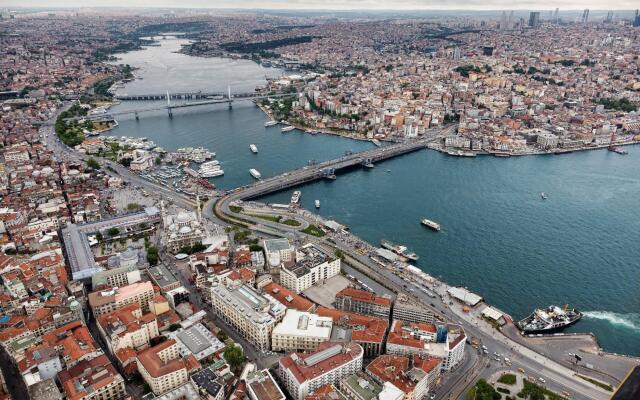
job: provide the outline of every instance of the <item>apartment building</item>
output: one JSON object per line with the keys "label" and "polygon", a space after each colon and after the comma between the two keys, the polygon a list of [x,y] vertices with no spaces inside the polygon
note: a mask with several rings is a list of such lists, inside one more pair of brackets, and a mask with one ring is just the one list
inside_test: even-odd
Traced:
{"label": "apartment building", "polygon": [[246,377],[247,393],[251,400],[285,400],[285,395],[275,381],[268,369],[252,372]]}
{"label": "apartment building", "polygon": [[105,341],[109,350],[112,354],[116,354],[120,349],[126,348],[130,348],[136,351],[146,348],[149,344],[152,338],[159,336],[159,331],[157,321],[155,315],[150,312],[143,314],[141,308],[136,302],[123,307],[111,313],[99,316],[97,319],[98,330]]}
{"label": "apartment building", "polygon": [[295,293],[299,293],[316,284],[339,274],[341,266],[341,261],[339,258],[331,259],[311,243],[300,248],[296,253],[296,263],[283,264],[280,274],[280,280],[283,286],[287,287]]}
{"label": "apartment building", "polygon": [[303,351],[313,351],[322,343],[330,339],[333,322],[332,318],[328,317],[322,317],[315,314],[300,311],[293,309],[288,309],[284,318],[273,330],[272,335],[272,351],[294,352]]}
{"label": "apartment building", "polygon": [[139,305],[143,311],[149,311],[149,301],[153,299],[154,295],[152,282],[146,281],[136,283],[118,288],[118,287],[107,290],[93,292],[88,295],[89,304],[92,309],[95,317],[110,313],[126,305],[135,303]]}
{"label": "apartment building", "polygon": [[211,288],[211,304],[214,312],[235,328],[248,340],[263,352],[270,349],[271,334],[276,322],[276,316],[284,311],[284,306],[275,300],[272,301],[249,286],[236,282],[230,282],[228,286],[214,281]]}
{"label": "apartment building", "polygon": [[365,357],[373,357],[383,353],[386,334],[389,324],[387,320],[370,316],[331,309],[323,307],[318,307],[316,313],[321,316],[332,317],[334,324],[331,341],[341,341],[345,342],[352,341],[361,345],[364,350]]}
{"label": "apartment building", "polygon": [[434,382],[439,373],[440,360],[433,358],[420,358],[420,356],[409,356],[387,355],[380,355],[366,367],[366,373],[375,381],[380,385],[391,384],[400,390],[404,393],[404,400],[422,400],[428,392],[430,383]]}
{"label": "apartment building", "polygon": [[315,352],[307,353],[292,353],[281,358],[279,362],[279,372],[284,386],[293,399],[302,400],[317,389],[328,384],[336,384],[343,378],[362,370],[364,352],[361,346],[356,343],[341,344],[326,342],[321,344]]}
{"label": "apartment building", "polygon": [[117,268],[101,271],[96,273],[91,276],[92,286],[94,289],[101,288],[124,287],[134,283],[140,282],[141,280],[140,272],[136,266],[125,265]]}
{"label": "apartment building", "polygon": [[418,303],[405,293],[400,293],[397,297],[393,305],[392,318],[408,322],[421,323],[435,323],[436,319],[433,311],[428,308],[423,304]]}
{"label": "apartment building", "polygon": [[383,318],[388,318],[391,311],[391,299],[387,297],[378,296],[369,291],[347,287],[336,294],[335,299],[335,307],[340,310],[348,311],[358,313],[371,315]]}
{"label": "apartment building", "polygon": [[147,349],[138,354],[137,359],[137,367],[142,377],[149,385],[154,394],[160,395],[180,386],[184,384],[188,381],[188,363],[180,357],[178,345],[174,339],[169,339],[153,347]]}
{"label": "apartment building", "polygon": [[128,395],[125,390],[125,383],[123,378],[116,370],[109,360],[104,354],[90,360],[85,360],[71,368],[61,371],[58,375],[58,379],[68,400],[115,400],[124,398]]}

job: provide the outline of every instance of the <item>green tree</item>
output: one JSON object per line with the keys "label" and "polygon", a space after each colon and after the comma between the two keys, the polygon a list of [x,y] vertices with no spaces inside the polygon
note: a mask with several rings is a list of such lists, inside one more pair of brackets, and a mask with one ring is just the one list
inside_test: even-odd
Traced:
{"label": "green tree", "polygon": [[159,260],[158,249],[154,246],[149,246],[147,250],[147,260],[150,265],[153,266],[157,265]]}
{"label": "green tree", "polygon": [[108,228],[107,234],[112,237],[115,236],[117,236],[120,232],[118,228],[117,227],[113,227],[109,229]]}
{"label": "green tree", "polygon": [[235,345],[231,345],[226,347],[223,354],[224,358],[231,367],[236,370],[245,362],[246,358],[243,351],[240,347]]}
{"label": "green tree", "polygon": [[225,331],[219,330],[216,336],[220,341],[224,342],[228,339],[228,335],[224,332]]}
{"label": "green tree", "polygon": [[179,329],[181,326],[180,324],[174,323],[169,326],[168,329],[171,332],[173,332]]}

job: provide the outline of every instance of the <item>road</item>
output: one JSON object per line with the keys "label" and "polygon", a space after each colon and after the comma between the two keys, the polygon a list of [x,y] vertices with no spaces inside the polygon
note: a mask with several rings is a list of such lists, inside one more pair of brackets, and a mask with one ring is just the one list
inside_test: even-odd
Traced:
{"label": "road", "polygon": [[[513,362],[513,368],[522,368],[526,371],[536,371],[534,376],[545,379],[547,388],[559,392],[565,390],[572,394],[573,399],[606,399],[610,394],[585,382],[575,376],[573,371],[513,341],[475,317],[464,313],[459,307],[451,307],[447,304],[446,285],[434,288],[444,300],[434,301],[415,284],[406,282],[390,271],[381,268],[368,257],[363,256],[352,246],[341,240],[329,242],[330,237],[318,238],[295,232],[295,228],[285,228],[281,225],[271,224],[267,221],[252,221],[251,217],[244,216],[240,218],[228,208],[233,201],[257,197],[276,187],[289,187],[290,182],[301,183],[317,174],[323,168],[331,166],[331,161],[313,166],[303,168],[233,190],[218,201],[212,198],[203,209],[203,215],[216,223],[227,222],[253,225],[258,223],[280,231],[284,235],[298,235],[320,245],[339,249],[368,268],[367,275],[377,281],[397,292],[409,290],[417,299],[440,314],[452,317],[453,321],[462,325],[469,337],[476,337],[493,352],[509,357]],[[125,180],[145,188],[156,194],[174,199],[174,203],[191,210],[195,206],[191,200],[164,187],[145,180],[114,163],[109,165]],[[53,121],[42,127],[43,141],[54,151],[65,159],[72,161],[83,161],[83,157],[58,141],[53,130]],[[242,344],[249,358],[259,361],[262,356],[232,328],[228,326],[209,312],[210,316],[229,333],[232,338]],[[489,368],[473,368],[473,374],[466,374],[466,363],[457,367],[473,380],[477,376],[487,376],[504,367],[488,361]],[[444,387],[438,391],[440,398],[449,398],[454,391],[468,386],[468,382],[457,382],[449,388]],[[351,163],[357,158],[367,157],[376,153],[376,149],[356,155],[348,155],[338,161],[341,163]],[[186,287],[198,293],[181,272],[180,279]],[[204,310],[210,309],[202,303],[199,293],[194,300],[197,306]],[[430,137],[436,137],[447,132],[442,130]],[[310,223],[315,222],[312,217],[306,217]],[[455,370],[452,376],[448,381],[455,380]],[[424,139],[421,145],[425,145],[430,139]],[[215,201],[215,213],[211,211]],[[354,241],[360,240],[354,237]]]}
{"label": "road", "polygon": [[[512,369],[522,368],[536,379],[543,378],[546,388],[558,392],[566,391],[572,394],[572,398],[590,400],[608,399],[610,393],[592,385],[575,376],[573,371],[534,351],[510,339],[482,320],[463,312],[461,306],[449,307],[449,295],[445,291],[450,287],[444,284],[434,288],[442,297],[436,301],[423,292],[417,284],[405,281],[391,271],[381,268],[368,257],[361,255],[351,243],[359,242],[360,238],[352,237],[348,240],[342,237],[329,241],[331,234],[323,238],[309,236],[278,224],[235,213],[230,210],[229,205],[235,202],[256,197],[273,187],[283,184],[280,180],[289,178],[293,181],[300,179],[300,174],[304,175],[306,170],[301,169],[232,191],[215,203],[215,215],[227,221],[249,225],[265,225],[281,231],[283,235],[300,235],[315,243],[339,249],[369,269],[367,275],[392,288],[395,292],[408,291],[426,306],[433,309],[463,327],[468,337],[475,337],[488,347],[491,357],[494,352],[512,360]],[[475,368],[475,374],[479,377],[487,377],[499,370],[508,368],[492,359],[483,370]],[[322,220],[318,217],[298,213],[311,223],[317,224]],[[450,392],[443,391],[440,398],[449,398]]]}

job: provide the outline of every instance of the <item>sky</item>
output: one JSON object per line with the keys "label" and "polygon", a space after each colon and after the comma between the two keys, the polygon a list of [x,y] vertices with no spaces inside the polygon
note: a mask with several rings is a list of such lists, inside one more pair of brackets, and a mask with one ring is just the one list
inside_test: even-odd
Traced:
{"label": "sky", "polygon": [[636,0],[619,0],[613,1],[591,0],[562,0],[556,1],[542,0],[538,1],[528,0],[441,0],[437,1],[423,0],[310,0],[175,0],[23,0],[0,0],[0,7],[43,7],[47,8],[56,7],[125,7],[188,8],[249,8],[272,9],[304,9],[349,10],[353,9],[368,10],[415,10],[419,9],[458,10],[515,10],[519,9],[536,10],[546,10],[558,7],[562,10],[589,8],[593,10],[633,10],[640,6],[640,2]]}

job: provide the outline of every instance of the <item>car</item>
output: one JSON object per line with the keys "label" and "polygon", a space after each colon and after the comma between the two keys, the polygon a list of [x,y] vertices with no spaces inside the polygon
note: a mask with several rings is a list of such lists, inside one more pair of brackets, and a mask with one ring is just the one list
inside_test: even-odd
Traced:
{"label": "car", "polygon": [[434,400],[436,396],[435,394],[431,394],[429,397],[430,400]]}
{"label": "car", "polygon": [[430,304],[432,307],[436,307],[434,303],[430,303]]}
{"label": "car", "polygon": [[544,379],[541,377],[539,377],[538,380],[542,383],[546,383],[545,379]]}

